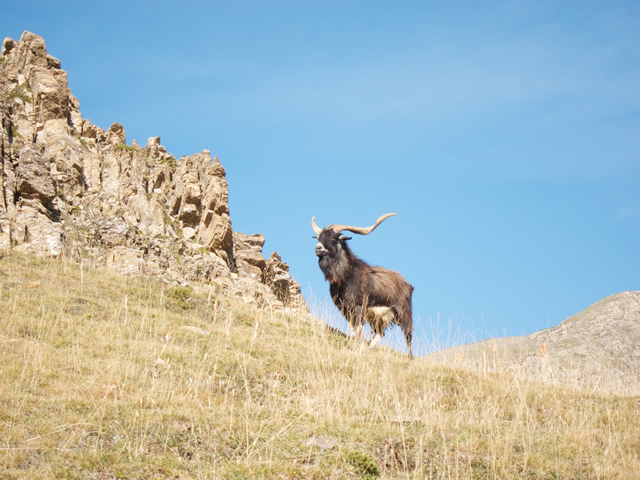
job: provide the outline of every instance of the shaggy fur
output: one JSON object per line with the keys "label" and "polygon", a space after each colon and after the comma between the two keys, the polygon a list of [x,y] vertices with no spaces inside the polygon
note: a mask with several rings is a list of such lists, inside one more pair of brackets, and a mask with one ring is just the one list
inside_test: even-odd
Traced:
{"label": "shaggy fur", "polygon": [[355,256],[346,242],[350,238],[327,228],[320,233],[316,250],[319,266],[330,285],[330,293],[335,304],[347,320],[351,328],[359,335],[364,324],[369,321],[378,340],[384,335],[384,331],[392,321],[401,327],[405,336],[409,358],[412,358],[412,299],[413,287],[397,272],[369,265]]}

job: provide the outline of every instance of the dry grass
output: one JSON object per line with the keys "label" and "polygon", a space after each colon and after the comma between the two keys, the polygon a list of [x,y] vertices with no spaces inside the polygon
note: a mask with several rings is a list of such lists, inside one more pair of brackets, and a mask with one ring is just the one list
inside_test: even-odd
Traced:
{"label": "dry grass", "polygon": [[0,477],[5,478],[391,478],[635,478],[640,468],[640,398],[579,392],[524,382],[506,375],[481,374],[409,361],[387,349],[364,352],[340,335],[331,334],[316,321],[255,310],[232,300],[164,286],[152,280],[117,277],[105,271],[8,253],[0,261]]}

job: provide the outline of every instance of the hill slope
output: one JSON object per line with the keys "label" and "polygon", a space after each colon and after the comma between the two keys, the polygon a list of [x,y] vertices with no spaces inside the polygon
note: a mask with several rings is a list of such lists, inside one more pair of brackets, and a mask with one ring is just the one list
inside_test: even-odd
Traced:
{"label": "hill slope", "polygon": [[50,259],[38,259],[13,252],[0,257],[0,477],[5,478],[499,478],[634,478],[640,468],[640,433],[639,398],[579,392],[522,381],[517,376],[467,372],[420,361],[408,362],[401,354],[383,349],[362,352],[344,337],[334,335],[312,318],[257,308],[207,291],[197,293],[186,287],[168,287],[153,279],[120,277],[103,270]]}
{"label": "hill slope", "polygon": [[598,302],[554,327],[525,336],[517,337],[497,338],[449,349],[430,356],[430,361],[448,363],[457,362],[462,366],[480,370],[516,372],[532,379],[581,388],[589,388],[629,394],[640,394],[640,292],[627,291],[610,296]]}

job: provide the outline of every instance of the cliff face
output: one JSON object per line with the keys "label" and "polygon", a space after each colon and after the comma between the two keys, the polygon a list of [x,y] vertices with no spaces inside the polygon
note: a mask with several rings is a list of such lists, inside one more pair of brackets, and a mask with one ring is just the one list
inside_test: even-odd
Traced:
{"label": "cliff face", "polygon": [[82,118],[78,101],[69,90],[66,72],[61,69],[61,62],[47,53],[44,39],[26,31],[19,41],[4,39],[0,59],[1,142],[0,147],[0,248],[102,263],[123,274],[142,274],[177,282],[213,283],[226,293],[240,295],[258,303],[307,309],[299,285],[290,277],[287,266],[275,252],[266,260],[261,253],[265,238],[260,235],[246,235],[233,231],[228,204],[228,187],[223,166],[208,150],[177,160],[161,145],[159,137],[150,138],[144,148],[135,142],[127,146],[124,126],[115,123],[106,131]]}

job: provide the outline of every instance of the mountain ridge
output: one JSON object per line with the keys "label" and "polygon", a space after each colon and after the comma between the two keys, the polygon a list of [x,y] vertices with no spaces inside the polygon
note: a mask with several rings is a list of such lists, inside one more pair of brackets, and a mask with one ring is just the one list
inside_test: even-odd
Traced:
{"label": "mountain ridge", "polygon": [[513,372],[527,378],[551,383],[634,395],[640,393],[640,291],[625,291],[604,298],[555,326],[523,336],[498,338],[493,338],[466,345],[458,346],[430,355],[427,361],[436,362],[451,362],[471,369],[492,372]]}

